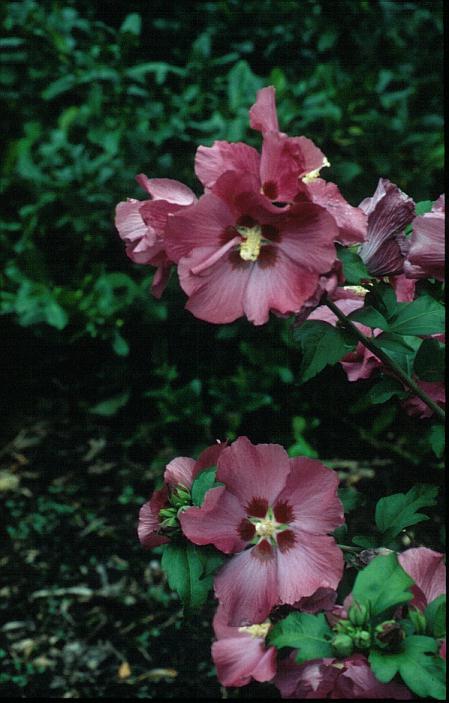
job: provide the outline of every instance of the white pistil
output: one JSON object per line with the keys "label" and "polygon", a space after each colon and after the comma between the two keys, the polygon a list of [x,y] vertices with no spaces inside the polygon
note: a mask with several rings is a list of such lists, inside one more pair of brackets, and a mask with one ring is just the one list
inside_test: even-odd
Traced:
{"label": "white pistil", "polygon": [[318,168],[316,169],[311,171],[301,178],[302,182],[306,184],[306,185],[312,182],[318,178],[320,173],[320,170],[325,167],[329,167],[330,163],[326,157],[324,157],[322,165]]}
{"label": "white pistil", "polygon": [[251,637],[256,638],[260,638],[264,639],[267,637],[269,630],[271,626],[271,622],[268,620],[263,623],[259,624],[255,624],[250,626],[243,626],[238,628],[238,631],[244,633],[242,632],[248,633]]}
{"label": "white pistil", "polygon": [[262,241],[262,232],[259,225],[256,225],[252,227],[237,226],[236,228],[239,233],[245,240],[240,243],[240,257],[246,261],[257,261],[260,252]]}

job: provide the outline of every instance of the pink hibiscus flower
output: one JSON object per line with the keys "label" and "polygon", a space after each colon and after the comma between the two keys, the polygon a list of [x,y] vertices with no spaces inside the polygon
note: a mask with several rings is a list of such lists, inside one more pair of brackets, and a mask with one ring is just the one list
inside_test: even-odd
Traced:
{"label": "pink hibiscus flower", "polygon": [[402,274],[404,261],[408,246],[408,241],[405,236],[404,231],[407,225],[412,222],[415,214],[415,204],[413,200],[387,179],[380,178],[374,196],[364,199],[358,207],[368,216],[368,226],[366,239],[359,250],[359,254],[371,275],[379,277],[390,275]]}
{"label": "pink hibiscus flower", "polygon": [[422,611],[434,600],[440,595],[446,592],[446,568],[444,562],[444,555],[425,547],[419,547],[417,548],[411,548],[399,554],[398,559],[401,566],[414,579],[415,585],[411,587],[415,598],[408,605],[413,605]]}
{"label": "pink hibiscus flower", "polygon": [[154,491],[149,501],[142,506],[139,513],[138,536],[142,546],[148,549],[169,542],[170,538],[164,532],[164,526],[159,512],[170,505],[170,496],[177,488],[190,489],[194,480],[199,473],[205,469],[215,465],[226,444],[217,443],[203,451],[197,460],[186,457],[179,457],[174,459],[168,464],[164,473],[164,486],[160,489]]}
{"label": "pink hibiscus flower", "polygon": [[[417,383],[424,392],[436,403],[442,408],[445,409],[446,397],[446,389],[444,381],[424,381],[415,379]],[[413,396],[402,401],[402,406],[408,415],[423,419],[431,417],[435,412],[430,408],[417,396]]]}
{"label": "pink hibiscus flower", "polygon": [[192,204],[196,201],[196,196],[188,187],[177,181],[169,179],[149,179],[143,174],[139,174],[136,179],[143,189],[149,193],[151,199],[143,201],[129,199],[118,204],[116,210],[115,224],[121,238],[125,241],[127,254],[133,262],[143,264],[149,264],[157,267],[152,286],[152,292],[155,297],[160,298],[167,284],[172,264],[166,253],[164,238],[168,215]]}
{"label": "pink hibiscus flower", "polygon": [[356,654],[341,660],[331,658],[309,661],[301,665],[295,664],[293,653],[290,657],[278,664],[278,672],[273,681],[280,691],[282,699],[388,699],[407,700],[412,699],[412,694],[404,685],[393,682],[386,684],[379,682],[375,677],[371,670],[367,660],[362,654]]}
{"label": "pink hibiscus flower", "polygon": [[434,204],[431,211],[421,216],[416,217],[413,221],[413,231],[410,241],[410,246],[404,268],[406,275],[410,278],[420,278],[433,277],[444,282],[445,254],[445,196],[441,195]]}
{"label": "pink hibiscus flower", "polygon": [[337,475],[316,460],[303,457],[290,459],[282,447],[275,444],[254,445],[244,436],[223,451],[218,460],[217,479],[225,485],[208,491],[202,508],[191,507],[179,515],[182,529],[187,538],[198,545],[213,544],[221,551],[236,555],[222,567],[215,577],[215,593],[224,608],[230,625],[237,626],[262,622],[276,604],[292,604],[322,588],[336,589],[342,574],[344,559],[333,538],[326,535],[343,522],[343,510],[336,493],[338,482]]}
{"label": "pink hibiscus flower", "polygon": [[228,172],[219,178],[212,191],[202,196],[197,204],[169,218],[166,231],[166,246],[169,257],[178,263],[178,272],[181,285],[189,297],[186,308],[198,318],[215,323],[228,323],[244,315],[257,326],[267,322],[270,310],[283,314],[298,312],[304,303],[315,291],[321,274],[330,270],[336,256],[334,242],[337,232],[335,221],[324,209],[311,203],[302,203],[286,208],[277,208],[258,192],[254,176],[247,173]]}
{"label": "pink hibiscus flower", "polygon": [[259,624],[240,627],[232,627],[227,625],[226,618],[223,608],[219,606],[213,621],[214,632],[217,639],[212,645],[212,657],[217,670],[217,676],[223,686],[241,687],[247,684],[253,679],[260,682],[270,681],[276,675],[276,649],[272,646],[266,647],[265,639],[271,626],[269,621]]}

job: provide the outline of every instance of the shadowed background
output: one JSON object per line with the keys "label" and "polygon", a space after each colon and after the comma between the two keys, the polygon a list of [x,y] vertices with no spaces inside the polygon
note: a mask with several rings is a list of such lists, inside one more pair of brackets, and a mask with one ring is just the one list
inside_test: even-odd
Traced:
{"label": "shadowed background", "polygon": [[[416,200],[435,199],[442,191],[442,3],[340,0],[197,2],[188,13],[180,3],[24,0],[2,3],[0,53],[3,134],[0,321],[4,351],[0,464],[0,495],[3,505],[0,619],[0,687],[10,696],[88,697],[220,696],[209,655],[211,607],[188,625],[181,621],[179,603],[167,588],[159,566],[159,553],[142,553],[134,534],[138,509],[157,484],[167,461],[178,455],[194,455],[213,441],[247,434],[254,442],[281,442],[292,454],[318,455],[339,470],[356,503],[369,491],[370,499],[412,486],[425,461],[427,482],[441,476],[426,439],[430,424],[410,419],[395,405],[364,407],[363,396],[371,381],[349,385],[339,367],[328,369],[302,387],[296,381],[301,358],[288,321],[274,319],[259,329],[242,320],[220,328],[197,320],[183,310],[185,297],[173,276],[161,302],[149,295],[153,269],[132,265],[113,226],[115,203],[128,197],[145,197],[133,179],[136,174],[177,178],[201,193],[192,168],[196,146],[222,139],[260,145],[260,135],[249,129],[248,110],[261,86],[275,85],[281,130],[313,139],[333,164],[324,177],[337,183],[352,205],[374,192],[379,176],[388,177]],[[438,517],[425,525],[427,546],[442,548]],[[229,696],[270,695],[271,688],[249,688]],[[370,502],[355,517],[363,523],[370,511]]]}

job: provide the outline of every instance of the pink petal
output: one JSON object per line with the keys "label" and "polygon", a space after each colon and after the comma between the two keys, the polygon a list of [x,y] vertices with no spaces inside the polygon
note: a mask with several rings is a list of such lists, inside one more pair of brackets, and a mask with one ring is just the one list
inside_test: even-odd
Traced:
{"label": "pink petal", "polygon": [[405,275],[398,275],[400,276],[395,276],[390,279],[390,282],[395,292],[396,296],[398,302],[413,302],[415,295],[416,280],[407,279]]}
{"label": "pink petal", "polygon": [[151,548],[171,541],[166,537],[156,534],[160,528],[160,523],[159,512],[167,504],[168,492],[166,485],[164,487],[154,492],[149,501],[142,506],[139,513],[138,536],[141,543],[144,548]]}
{"label": "pink petal", "polygon": [[196,463],[194,473],[194,477],[199,473],[205,469],[212,467],[216,465],[219,457],[227,445],[227,441],[223,442],[219,442],[218,439],[215,444],[207,448],[201,452]]}
{"label": "pink petal", "polygon": [[367,215],[358,207],[351,206],[342,195],[337,185],[319,178],[307,184],[300,183],[297,199],[307,198],[308,200],[325,208],[328,212],[335,220],[339,229],[338,238],[339,242],[346,245],[363,242],[365,240],[367,229]]}
{"label": "pink petal", "polygon": [[337,594],[335,590],[330,588],[324,588],[320,587],[310,596],[301,598],[300,600],[293,604],[295,608],[308,613],[315,613],[319,611],[332,611],[334,610]]}
{"label": "pink petal", "polygon": [[[353,382],[364,379],[369,379],[378,367],[382,366],[382,362],[369,350],[361,343],[358,343],[355,351],[348,354],[339,362],[347,375],[348,381]],[[356,325],[359,327],[364,327],[361,325]]]}
{"label": "pink petal", "polygon": [[280,603],[294,604],[302,598],[310,596],[319,588],[325,588],[336,589],[342,576],[344,563],[342,552],[337,546],[333,538],[295,530],[295,544],[285,551],[277,550],[277,584]]}
{"label": "pink petal", "polygon": [[163,200],[148,200],[141,205],[140,213],[146,224],[161,237],[165,234],[165,229],[169,215],[183,209],[180,205],[167,202]]}
{"label": "pink petal", "polygon": [[331,269],[336,257],[336,252],[333,242],[338,236],[338,230],[334,219],[321,207],[310,203],[299,203],[292,206],[288,217],[282,223],[280,227],[280,241],[279,245],[290,258],[307,270],[325,274]]}
{"label": "pink petal", "polygon": [[278,604],[278,593],[276,579],[276,559],[274,554],[263,561],[254,554],[254,547],[234,556],[231,560],[222,567],[215,577],[214,587],[216,596],[222,605],[227,615],[228,624],[239,627],[240,626],[263,622],[269,614],[274,605]]}
{"label": "pink petal", "polygon": [[278,498],[279,502],[287,501],[293,508],[294,514],[294,521],[290,524],[293,528],[316,534],[324,534],[332,531],[344,522],[343,507],[337,495],[337,491],[339,480],[336,472],[327,468],[317,460],[304,457],[290,459],[291,470],[284,488]]}
{"label": "pink petal", "polygon": [[277,116],[275,100],[275,88],[271,85],[258,91],[256,101],[249,111],[250,125],[253,129],[263,133],[269,131],[279,131],[279,126]]}
{"label": "pink petal", "polygon": [[153,245],[156,241],[156,232],[148,228],[143,219],[139,209],[145,204],[141,201],[130,199],[129,200],[118,203],[116,209],[115,224],[121,238],[127,242],[135,242],[147,237]]}
{"label": "pink petal", "polygon": [[171,203],[177,204],[181,206],[187,206],[191,205],[196,201],[196,197],[189,187],[178,181],[171,179],[162,178],[148,179],[145,174],[139,174],[136,179],[140,186],[151,195],[154,200],[165,200]]}
{"label": "pink petal", "polygon": [[202,507],[191,507],[181,512],[179,518],[183,532],[190,541],[198,545],[213,544],[216,548],[225,553],[232,553],[240,551],[246,546],[246,542],[239,535],[238,528],[246,513],[236,497],[227,492],[224,487],[211,488],[208,492],[207,491]]}
{"label": "pink petal", "polygon": [[168,218],[166,230],[166,248],[168,256],[177,263],[181,258],[189,255],[193,249],[200,247],[212,247],[219,248],[224,243],[223,236],[227,227],[235,225],[235,218],[226,203],[212,193],[207,193],[200,198],[197,204],[179,211]]}
{"label": "pink petal", "polygon": [[216,667],[218,679],[223,686],[243,686],[249,683],[252,678],[260,682],[272,680],[276,673],[276,651],[274,647],[266,648],[263,640],[248,635],[242,639],[238,638],[228,638],[212,643],[212,657]]}
{"label": "pink petal", "polygon": [[295,653],[293,652],[288,658],[281,661],[278,666],[278,672],[273,682],[279,690],[283,699],[322,699],[331,698],[331,693],[342,670],[333,666],[335,659],[329,659],[311,660],[299,666],[295,661]]}
{"label": "pink petal", "polygon": [[187,457],[177,457],[167,464],[164,474],[164,479],[165,483],[172,486],[176,486],[180,485],[190,489],[193,481],[193,476],[196,463],[195,460]]}
{"label": "pink petal", "polygon": [[[446,387],[444,381],[432,382],[428,382],[419,380],[418,384],[427,395],[444,409],[446,402]],[[427,418],[432,416],[434,411],[430,408],[417,396],[413,396],[403,401],[402,406],[409,415],[417,417],[421,419]]]}
{"label": "pink petal", "polygon": [[186,306],[189,311],[198,318],[212,323],[221,324],[232,322],[243,315],[243,303],[244,293],[248,280],[251,266],[251,262],[236,261],[228,254],[197,275],[192,274],[192,269],[214,254],[215,250],[211,247],[203,247],[194,250],[191,255],[181,259],[178,266],[178,274],[181,287],[190,297]]}
{"label": "pink petal", "polygon": [[156,298],[159,299],[167,286],[173,264],[167,260],[168,261],[158,266],[158,267],[154,275],[151,288],[152,295]]}
{"label": "pink petal", "polygon": [[288,455],[283,447],[277,444],[252,444],[247,437],[240,437],[223,451],[218,461],[217,480],[224,483],[228,491],[237,497],[243,506],[249,505],[254,498],[265,499],[270,506],[284,487],[290,470]]}
{"label": "pink petal", "polygon": [[[354,295],[354,298],[346,298],[338,299],[333,301],[342,312],[346,315],[348,315],[355,310],[364,306],[364,295]],[[308,317],[307,320],[316,320],[323,321],[335,326],[338,320],[335,314],[325,305],[317,307]]]}
{"label": "pink petal", "polygon": [[224,141],[215,141],[212,147],[208,147],[202,146],[198,147],[195,158],[195,173],[205,188],[211,188],[215,183],[219,177],[227,171],[239,172],[247,172],[254,175],[258,181],[259,177],[260,154],[254,148],[242,142],[232,143]]}
{"label": "pink petal", "polygon": [[368,662],[362,655],[354,655],[354,656],[344,660],[345,668],[340,675],[332,697],[348,699],[382,699],[409,700],[413,698],[412,694],[404,685],[394,682],[386,684],[379,682],[372,672]]}
{"label": "pink petal", "polygon": [[409,549],[399,554],[398,559],[401,566],[414,580],[418,588],[424,597],[425,603],[420,599],[416,598],[410,603],[422,609],[440,595],[446,592],[446,568],[444,562],[444,555],[424,547],[418,547]]}
{"label": "pink petal", "polygon": [[264,324],[268,321],[270,311],[282,314],[296,313],[300,310],[304,303],[314,291],[318,282],[317,274],[307,270],[284,253],[279,245],[273,249],[273,263],[266,264],[261,256],[259,261],[255,262],[251,268],[250,276],[245,290],[243,304],[244,311],[249,321],[256,325]]}
{"label": "pink petal", "polygon": [[410,241],[410,246],[404,269],[407,276],[413,278],[433,277],[444,282],[445,266],[445,212],[441,209],[433,209],[433,211],[422,216],[416,217],[413,221],[413,232]]}

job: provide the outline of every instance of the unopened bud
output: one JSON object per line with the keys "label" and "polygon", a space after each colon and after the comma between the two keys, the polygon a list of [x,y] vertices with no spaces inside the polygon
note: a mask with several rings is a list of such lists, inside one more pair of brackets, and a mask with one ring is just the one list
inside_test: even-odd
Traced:
{"label": "unopened bud", "polygon": [[356,648],[361,649],[368,649],[371,645],[371,635],[368,631],[364,630],[358,628],[356,632],[353,637],[354,644]]}
{"label": "unopened bud", "polygon": [[348,613],[348,617],[352,624],[356,626],[362,626],[366,623],[367,619],[368,613],[367,607],[356,602],[354,602],[349,608]]}
{"label": "unopened bud", "polygon": [[375,643],[379,648],[393,651],[399,647],[405,636],[405,634],[399,623],[394,620],[389,620],[382,623],[375,628]]}
{"label": "unopened bud", "polygon": [[409,617],[413,625],[414,629],[416,633],[421,635],[426,633],[427,626],[427,622],[425,616],[422,612],[415,608],[409,608]]}
{"label": "unopened bud", "polygon": [[333,639],[331,643],[335,651],[338,656],[349,656],[352,654],[354,646],[351,638],[349,635],[341,634],[337,634]]}

